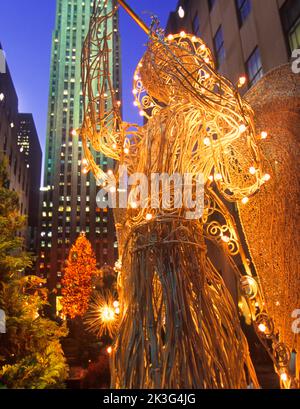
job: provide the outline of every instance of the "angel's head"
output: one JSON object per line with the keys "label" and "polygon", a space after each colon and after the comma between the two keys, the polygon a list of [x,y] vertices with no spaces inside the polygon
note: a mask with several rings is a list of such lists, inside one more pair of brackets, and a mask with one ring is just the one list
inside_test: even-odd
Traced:
{"label": "angel's head", "polygon": [[147,50],[138,67],[136,80],[140,79],[144,87],[152,98],[164,104],[168,104],[173,100],[187,99],[188,95],[196,91],[199,95],[203,91],[202,87],[211,88],[213,84],[213,78],[212,74],[215,70],[215,66],[212,54],[210,50],[200,38],[181,32],[180,34],[167,36],[164,40],[154,36],[149,41]]}

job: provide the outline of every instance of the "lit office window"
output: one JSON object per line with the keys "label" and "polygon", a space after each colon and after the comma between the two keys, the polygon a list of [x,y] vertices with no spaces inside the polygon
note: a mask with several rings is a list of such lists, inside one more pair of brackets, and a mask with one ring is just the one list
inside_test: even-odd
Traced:
{"label": "lit office window", "polygon": [[217,62],[218,67],[220,66],[225,58],[225,54],[224,41],[222,27],[220,26],[215,35],[214,40],[214,44],[215,54]]}
{"label": "lit office window", "polygon": [[288,46],[291,53],[295,49],[300,49],[300,2],[293,0],[287,0],[284,4],[280,11],[283,28]]}
{"label": "lit office window", "polygon": [[289,41],[291,50],[298,49],[300,48],[300,17],[299,19],[293,30],[289,33]]}
{"label": "lit office window", "polygon": [[263,75],[263,71],[261,59],[259,49],[256,47],[246,63],[247,70],[249,81],[249,85],[251,86],[255,84]]}
{"label": "lit office window", "polygon": [[236,0],[236,5],[238,14],[239,22],[240,26],[242,26],[247,18],[251,11],[251,0]]}

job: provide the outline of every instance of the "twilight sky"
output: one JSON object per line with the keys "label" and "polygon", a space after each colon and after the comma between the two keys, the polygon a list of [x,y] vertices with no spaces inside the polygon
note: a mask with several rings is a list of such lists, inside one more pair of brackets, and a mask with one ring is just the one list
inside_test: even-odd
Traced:
{"label": "twilight sky", "polygon": [[[46,131],[48,91],[51,49],[51,35],[54,28],[56,0],[0,0],[0,41],[6,53],[8,63],[19,99],[19,112],[33,112],[42,148],[44,150]],[[122,50],[123,105],[124,120],[136,122],[140,121],[137,109],[133,106],[132,89],[132,79],[135,67],[143,53],[147,38],[143,32],[129,17],[122,9],[120,15]],[[128,4],[149,24],[151,14],[155,14],[159,17],[162,27],[165,27],[169,12],[175,10],[178,0],[128,0]]]}

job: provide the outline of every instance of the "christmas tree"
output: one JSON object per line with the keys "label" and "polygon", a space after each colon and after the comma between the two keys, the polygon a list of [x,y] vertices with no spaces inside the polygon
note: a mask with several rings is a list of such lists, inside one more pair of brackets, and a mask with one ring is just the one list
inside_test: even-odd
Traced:
{"label": "christmas tree", "polygon": [[92,290],[92,277],[96,272],[96,259],[89,240],[86,238],[84,233],[82,233],[75,242],[70,251],[62,283],[62,296],[63,314],[71,318],[80,317],[87,311],[88,305]]}
{"label": "christmas tree", "polygon": [[55,388],[63,388],[68,374],[68,369],[60,343],[60,339],[68,334],[65,325],[59,325],[44,316],[44,310],[47,303],[47,291],[43,286],[43,280],[35,276],[24,276],[24,270],[32,265],[30,255],[23,250],[23,239],[17,234],[24,228],[25,218],[19,214],[19,202],[17,193],[8,189],[8,183],[5,163],[0,161],[0,226],[1,230],[0,241],[0,309],[2,313],[2,318],[0,336],[0,389],[1,384],[8,388],[36,389]]}

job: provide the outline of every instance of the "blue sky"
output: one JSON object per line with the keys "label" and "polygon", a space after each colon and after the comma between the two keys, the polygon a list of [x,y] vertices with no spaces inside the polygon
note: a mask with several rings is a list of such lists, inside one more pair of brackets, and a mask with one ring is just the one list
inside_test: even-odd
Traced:
{"label": "blue sky", "polygon": [[[51,35],[54,27],[56,0],[0,0],[0,41],[6,53],[8,63],[19,99],[19,112],[31,112],[34,116],[42,148],[44,151],[46,131],[48,91],[51,49]],[[132,79],[134,70],[145,49],[146,36],[142,31],[128,16],[122,9],[120,15],[122,50],[123,105],[124,120],[137,123],[140,119],[137,110],[132,105]],[[165,27],[169,12],[175,10],[178,0],[128,0],[128,4],[149,24],[151,14],[155,14],[159,17],[162,27]]]}

